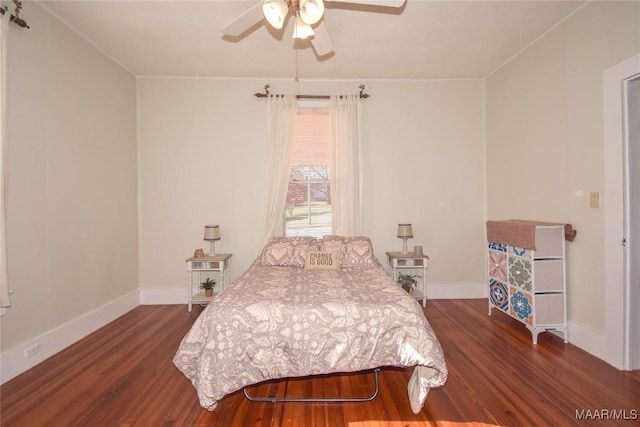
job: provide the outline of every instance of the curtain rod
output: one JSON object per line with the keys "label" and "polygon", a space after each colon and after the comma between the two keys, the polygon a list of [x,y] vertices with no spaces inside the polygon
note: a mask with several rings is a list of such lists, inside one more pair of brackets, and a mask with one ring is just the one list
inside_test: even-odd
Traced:
{"label": "curtain rod", "polygon": [[[296,95],[296,99],[330,99],[330,95]],[[269,91],[270,85],[268,84],[264,86],[265,92],[263,93],[255,93],[254,96],[261,98],[267,97],[271,95]],[[360,85],[359,98],[363,99],[370,98],[370,94],[364,93],[365,85]],[[276,94],[273,96],[280,97],[285,95]]]}
{"label": "curtain rod", "polygon": [[[20,27],[29,29],[30,28],[26,21],[25,21],[19,17],[19,13],[22,8],[22,2],[17,0],[13,0],[16,6],[15,11],[15,15],[11,14],[9,19]],[[6,6],[0,9],[0,14],[5,15],[8,11],[8,7]]]}

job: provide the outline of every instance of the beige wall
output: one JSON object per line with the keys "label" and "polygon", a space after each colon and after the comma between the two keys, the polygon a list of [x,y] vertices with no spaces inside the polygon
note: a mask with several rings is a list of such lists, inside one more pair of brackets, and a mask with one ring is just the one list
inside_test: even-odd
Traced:
{"label": "beige wall", "polygon": [[602,332],[604,319],[603,225],[602,210],[588,208],[588,192],[602,191],[602,70],[640,51],[639,2],[592,2],[485,80],[441,81],[283,81],[273,80],[134,78],[31,2],[29,9],[30,30],[12,30],[10,61],[9,126],[10,143],[9,258],[13,306],[1,320],[3,352],[78,318],[131,292],[158,290],[186,299],[184,260],[206,243],[202,241],[203,224],[220,223],[223,237],[216,245],[218,252],[233,252],[232,279],[244,271],[257,255],[265,214],[265,101],[251,96],[269,82],[276,93],[354,93],[362,82],[372,97],[364,102],[365,234],[372,237],[377,256],[383,261],[385,251],[402,247],[395,235],[398,222],[413,222],[415,238],[408,245],[422,244],[431,258],[429,284],[451,287],[485,282],[484,235],[485,208],[490,219],[521,217],[570,222],[579,230],[577,241],[569,245],[569,319],[594,330]]}
{"label": "beige wall", "polygon": [[300,82],[297,86],[291,81],[211,79],[138,78],[140,175],[140,289],[180,289],[186,298],[185,259],[193,254],[194,248],[209,247],[202,239],[204,223],[219,223],[223,238],[215,244],[217,252],[233,252],[232,279],[244,271],[257,255],[262,234],[265,214],[265,167],[266,101],[251,95],[271,83],[272,92],[325,94],[332,93],[357,93],[359,84],[364,83],[372,97],[363,102],[364,176],[364,233],[372,238],[376,255],[384,262],[384,251],[401,249],[401,242],[396,236],[397,223],[413,222],[415,238],[408,245],[422,244],[431,258],[429,284],[476,284],[484,282],[483,201],[483,86],[480,80],[458,81]]}
{"label": "beige wall", "polygon": [[604,227],[603,210],[589,208],[589,192],[603,192],[603,147],[602,74],[605,69],[640,52],[640,2],[592,2],[538,41],[523,53],[486,79],[487,211],[488,219],[522,218],[572,223],[578,231],[577,239],[568,245],[568,312],[570,320],[595,331],[604,332]]}
{"label": "beige wall", "polygon": [[8,250],[10,288],[14,291],[12,306],[1,320],[3,351],[55,329],[101,306],[137,289],[137,179],[135,78],[103,55],[31,1],[28,6],[29,30],[12,26],[10,35],[8,109],[9,161]]}

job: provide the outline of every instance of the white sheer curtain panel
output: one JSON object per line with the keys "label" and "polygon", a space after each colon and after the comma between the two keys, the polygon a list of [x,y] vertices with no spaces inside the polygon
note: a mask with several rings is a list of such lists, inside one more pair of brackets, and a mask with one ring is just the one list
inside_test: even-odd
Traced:
{"label": "white sheer curtain panel", "polygon": [[267,100],[267,121],[268,125],[267,158],[267,208],[264,232],[261,248],[265,246],[271,238],[282,232],[283,220],[283,214],[285,206],[290,173],[290,165],[295,132],[295,126],[297,106],[296,96],[292,95],[276,96],[271,94]]}
{"label": "white sheer curtain panel", "polygon": [[7,239],[6,233],[7,215],[8,169],[8,148],[6,122],[7,110],[6,106],[7,86],[7,55],[8,37],[10,13],[5,10],[5,14],[0,17],[1,26],[0,31],[0,127],[0,195],[0,307],[7,307],[11,306],[8,278]]}
{"label": "white sheer curtain panel", "polygon": [[350,236],[360,235],[362,231],[362,184],[363,180],[362,167],[362,147],[360,126],[361,122],[361,102],[357,94],[347,96],[331,96],[329,106],[331,133],[331,196],[333,216],[332,225],[332,232],[337,235]]}

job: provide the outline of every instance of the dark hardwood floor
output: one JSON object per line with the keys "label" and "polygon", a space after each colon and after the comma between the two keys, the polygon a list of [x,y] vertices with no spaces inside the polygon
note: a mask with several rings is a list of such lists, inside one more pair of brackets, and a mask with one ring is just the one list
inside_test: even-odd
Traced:
{"label": "dark hardwood floor", "polygon": [[[640,424],[640,372],[621,372],[552,334],[541,334],[537,346],[532,345],[530,335],[522,324],[498,312],[488,317],[486,300],[431,300],[425,311],[445,350],[450,376],[445,386],[432,390],[421,413],[413,415],[408,404],[406,385],[411,372],[407,369],[384,369],[380,374],[380,394],[373,402],[344,404],[280,403],[256,403],[247,401],[240,391],[226,396],[212,413],[201,408],[192,384],[172,365],[172,358],[181,339],[201,310],[198,306],[189,314],[185,306],[140,306],[82,340],[0,387],[0,425],[5,426],[118,426],[317,426],[330,427],[503,426],[635,426]],[[366,395],[374,385],[371,373],[280,381],[256,386],[250,390],[255,395],[286,396],[313,395],[317,396]]]}

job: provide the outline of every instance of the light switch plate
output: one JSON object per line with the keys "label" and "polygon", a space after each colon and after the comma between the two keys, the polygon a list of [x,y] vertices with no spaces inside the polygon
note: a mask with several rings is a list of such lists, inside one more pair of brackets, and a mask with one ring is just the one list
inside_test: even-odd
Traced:
{"label": "light switch plate", "polygon": [[590,207],[593,208],[599,208],[600,206],[600,193],[598,192],[591,192],[590,195]]}

